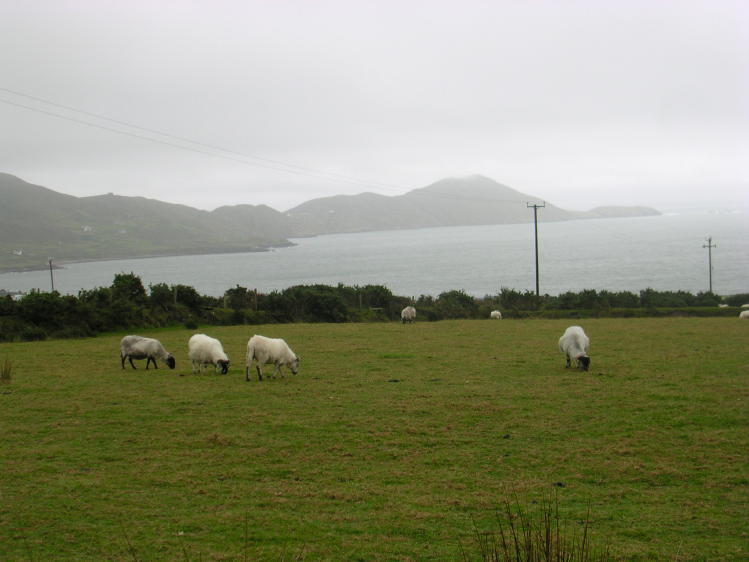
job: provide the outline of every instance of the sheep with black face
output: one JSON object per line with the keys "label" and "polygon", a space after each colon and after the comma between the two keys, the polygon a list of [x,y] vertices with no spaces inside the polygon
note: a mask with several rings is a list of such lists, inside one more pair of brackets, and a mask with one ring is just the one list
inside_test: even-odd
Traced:
{"label": "sheep with black face", "polygon": [[176,362],[171,353],[167,352],[161,342],[152,338],[148,338],[136,335],[129,335],[122,338],[120,346],[121,368],[125,370],[125,360],[128,359],[132,368],[136,369],[133,359],[141,360],[146,358],[146,370],[152,361],[154,365],[154,368],[158,369],[157,360],[161,361],[171,369],[175,368]]}
{"label": "sheep with black face", "polygon": [[570,368],[572,359],[576,362],[576,366],[582,370],[587,371],[590,365],[590,358],[588,354],[590,340],[583,330],[580,326],[569,326],[559,340],[559,349],[566,355],[566,368]]}
{"label": "sheep with black face", "polygon": [[220,374],[227,374],[230,362],[228,356],[224,351],[220,341],[204,334],[195,334],[190,339],[188,343],[189,358],[192,362],[192,367],[193,373],[201,372],[203,365],[213,364],[217,373],[220,369]]}

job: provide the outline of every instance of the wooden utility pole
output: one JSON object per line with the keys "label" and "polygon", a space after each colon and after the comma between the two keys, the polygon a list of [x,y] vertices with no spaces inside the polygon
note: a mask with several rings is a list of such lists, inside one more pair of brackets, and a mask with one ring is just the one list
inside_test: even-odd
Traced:
{"label": "wooden utility pole", "polygon": [[53,266],[52,261],[53,263],[53,258],[50,257],[48,261],[49,265],[51,284],[51,291],[54,292],[55,290],[54,285],[53,270]]}
{"label": "wooden utility pole", "polygon": [[533,208],[534,212],[534,222],[535,244],[535,270],[536,292],[537,297],[540,296],[539,275],[539,265],[538,242],[537,212],[539,208],[545,208],[545,203],[541,205],[527,203],[527,208]]}
{"label": "wooden utility pole", "polygon": [[707,245],[703,244],[703,248],[708,248],[709,274],[709,292],[712,293],[712,267],[711,252],[712,248],[716,248],[718,246],[712,244],[712,237],[707,237]]}

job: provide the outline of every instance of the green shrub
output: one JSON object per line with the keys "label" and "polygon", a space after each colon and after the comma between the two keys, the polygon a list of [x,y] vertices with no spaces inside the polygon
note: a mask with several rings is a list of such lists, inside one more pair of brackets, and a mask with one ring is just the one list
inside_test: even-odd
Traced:
{"label": "green shrub", "polygon": [[26,341],[41,341],[47,339],[47,334],[45,330],[39,327],[31,326],[25,328],[21,331],[20,336],[21,340]]}
{"label": "green shrub", "polygon": [[50,338],[66,339],[92,337],[97,334],[87,326],[81,325],[73,326],[54,331],[49,334]]}

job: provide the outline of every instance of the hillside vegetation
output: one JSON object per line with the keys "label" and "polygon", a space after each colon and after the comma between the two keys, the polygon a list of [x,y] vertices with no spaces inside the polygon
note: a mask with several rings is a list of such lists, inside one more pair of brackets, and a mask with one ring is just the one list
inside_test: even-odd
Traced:
{"label": "hillside vegetation", "polygon": [[[315,199],[283,213],[263,205],[237,205],[220,207],[210,212],[142,197],[127,197],[110,194],[88,197],[74,197],[31,184],[9,174],[0,175],[0,271],[45,267],[50,256],[57,262],[166,255],[256,251],[289,244],[288,237],[333,233],[425,227],[529,222],[526,201],[538,199],[480,176],[442,181],[400,196],[385,196],[368,193],[357,195]],[[644,208],[610,208],[587,213],[564,211],[548,203],[542,220],[560,220],[657,214],[656,210]]]}
{"label": "hillside vegetation", "polygon": [[259,250],[288,244],[286,238],[288,230],[280,213],[265,206],[242,205],[228,209],[222,208],[209,212],[141,197],[124,197],[111,194],[80,198],[58,193],[43,187],[30,184],[7,174],[0,174],[0,193],[3,203],[0,207],[0,271],[44,267],[51,256],[56,262],[94,259]]}
{"label": "hillside vegetation", "polygon": [[667,316],[737,316],[738,305],[746,301],[749,295],[744,294],[722,297],[713,294],[646,290],[639,293],[588,290],[552,296],[504,289],[497,295],[488,295],[479,299],[457,290],[443,292],[436,298],[423,295],[414,301],[408,297],[398,296],[382,285],[353,286],[300,285],[269,293],[262,293],[238,286],[226,290],[222,298],[201,295],[191,286],[158,283],[146,289],[137,275],[117,273],[111,286],[80,291],[78,296],[47,292],[33,291],[17,300],[10,296],[0,297],[0,341],[42,340],[48,337],[65,338],[92,336],[102,332],[124,329],[146,329],[181,324],[189,327],[199,323],[215,325],[307,322],[333,322],[337,323],[398,320],[405,305],[416,304],[418,321],[469,318],[487,318],[492,310],[500,310],[506,318],[544,317],[549,318]]}
{"label": "hillside vegetation", "polygon": [[[591,371],[566,370],[556,344],[569,320],[452,320],[432,323],[298,324],[200,328],[221,339],[233,362],[228,376],[191,373],[186,348],[192,329],[151,330],[177,358],[177,370],[120,370],[118,333],[90,339],[0,344],[0,362],[12,362],[12,377],[0,387],[3,429],[0,445],[0,558],[10,560],[460,560],[462,551],[479,560],[476,536],[496,532],[503,501],[518,502],[527,513],[536,513],[550,495],[558,498],[563,533],[589,526],[588,539],[622,560],[737,560],[749,558],[749,463],[749,356],[746,350],[746,324],[734,318],[588,319],[582,324],[591,338]],[[285,338],[302,359],[299,375],[245,383],[243,353],[252,333]]]}

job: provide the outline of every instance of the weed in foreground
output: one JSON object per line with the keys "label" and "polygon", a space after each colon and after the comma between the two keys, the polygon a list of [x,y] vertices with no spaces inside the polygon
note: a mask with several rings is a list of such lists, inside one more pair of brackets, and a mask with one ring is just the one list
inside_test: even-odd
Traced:
{"label": "weed in foreground", "polygon": [[[543,501],[541,512],[534,516],[524,511],[517,500],[514,508],[508,500],[504,501],[503,512],[497,512],[497,531],[480,531],[474,521],[474,548],[477,552],[479,560],[490,562],[593,562],[614,560],[607,547],[602,550],[595,548],[591,543],[589,535],[589,509],[580,531],[560,524],[558,499],[555,495],[553,502],[550,498]],[[467,552],[461,542],[460,547],[463,560],[467,562],[477,558],[471,553]]]}
{"label": "weed in foreground", "polygon": [[10,384],[12,379],[12,370],[13,366],[11,361],[9,359],[5,359],[5,360],[0,368],[0,384]]}

